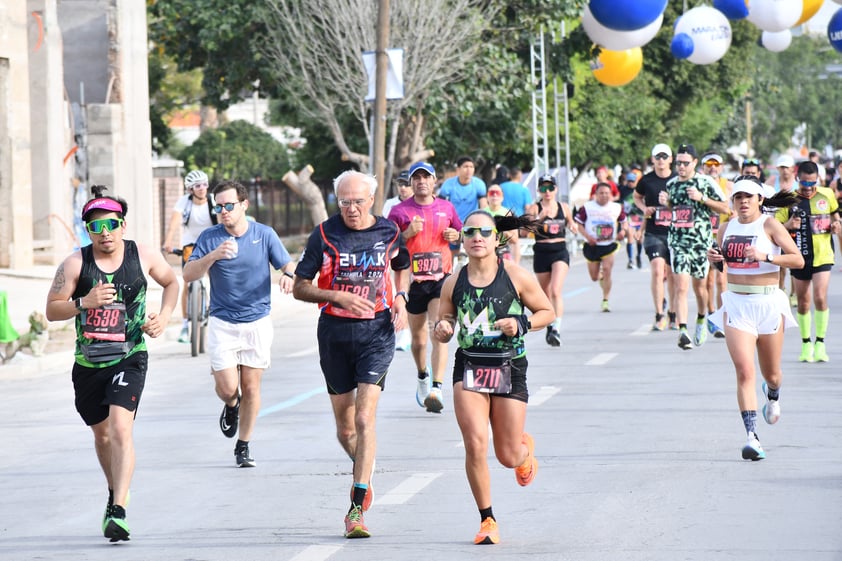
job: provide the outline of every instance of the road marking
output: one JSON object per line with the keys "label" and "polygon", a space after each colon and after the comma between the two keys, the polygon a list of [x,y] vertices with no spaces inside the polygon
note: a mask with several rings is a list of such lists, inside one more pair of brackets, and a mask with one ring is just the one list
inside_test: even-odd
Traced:
{"label": "road marking", "polygon": [[603,365],[612,360],[619,353],[600,353],[593,357],[593,358],[584,364],[587,366],[594,366]]}
{"label": "road marking", "polygon": [[384,495],[375,498],[374,504],[381,505],[399,505],[405,503],[433,481],[442,475],[441,473],[418,473],[410,476],[389,492]]}
{"label": "road marking", "polygon": [[631,336],[643,336],[647,335],[652,332],[652,328],[650,324],[642,324],[638,329],[630,333]]}
{"label": "road marking", "polygon": [[561,391],[561,388],[552,386],[542,386],[538,392],[533,396],[529,396],[528,407],[535,407],[539,406]]}
{"label": "road marking", "polygon": [[318,387],[288,399],[277,404],[261,410],[257,416],[260,417],[294,406],[308,399],[325,391],[325,387]]}
{"label": "road marking", "polygon": [[567,298],[575,296],[588,291],[592,288],[585,286],[587,287],[583,287],[567,292],[566,292],[562,295]]}
{"label": "road marking", "polygon": [[310,347],[312,348],[302,350],[286,355],[287,358],[296,358],[304,356],[308,356],[313,354],[317,354],[318,350],[318,347]]}
{"label": "road marking", "polygon": [[343,546],[331,545],[314,545],[308,547],[300,553],[291,559],[291,561],[323,561],[341,549]]}

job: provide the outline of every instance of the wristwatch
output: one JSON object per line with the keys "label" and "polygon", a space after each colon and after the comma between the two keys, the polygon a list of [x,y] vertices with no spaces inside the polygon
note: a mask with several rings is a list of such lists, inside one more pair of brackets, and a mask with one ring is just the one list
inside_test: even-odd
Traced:
{"label": "wristwatch", "polygon": [[78,298],[74,301],[76,309],[79,311],[83,311],[85,309],[83,306],[82,301],[82,297]]}
{"label": "wristwatch", "polygon": [[774,264],[773,257],[773,255],[767,253],[765,260],[767,263]]}
{"label": "wristwatch", "polygon": [[400,296],[404,299],[407,304],[408,302],[408,296],[406,292],[404,291],[400,291],[395,294],[395,297]]}

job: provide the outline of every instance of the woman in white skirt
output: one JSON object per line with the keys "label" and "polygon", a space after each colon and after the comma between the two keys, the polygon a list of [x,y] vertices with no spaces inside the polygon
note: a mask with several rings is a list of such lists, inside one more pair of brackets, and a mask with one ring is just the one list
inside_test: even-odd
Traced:
{"label": "woman in white skirt", "polygon": [[779,402],[782,374],[780,366],[785,328],[795,326],[787,295],[777,287],[780,267],[799,269],[804,266],[804,261],[789,233],[782,224],[762,212],[761,207],[785,207],[796,203],[791,193],[783,192],[764,200],[764,186],[753,176],[739,176],[734,184],[731,198],[734,214],[725,227],[720,228],[717,242],[708,252],[708,259],[715,266],[727,263],[727,291],[722,295],[723,305],[711,318],[715,325],[724,326],[726,343],[737,374],[737,399],[748,439],[742,450],[742,459],[756,461],[766,457],[756,433],[757,403],[755,372],[755,347],[764,382],[762,386],[766,399],[762,412],[768,425],[777,422],[781,413]]}

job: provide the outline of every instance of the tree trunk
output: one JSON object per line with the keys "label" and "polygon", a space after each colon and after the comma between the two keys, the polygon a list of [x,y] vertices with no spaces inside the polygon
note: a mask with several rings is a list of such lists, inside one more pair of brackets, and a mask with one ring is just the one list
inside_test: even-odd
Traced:
{"label": "tree trunk", "polygon": [[282,179],[286,185],[296,193],[308,206],[313,224],[318,225],[329,217],[328,216],[324,200],[320,188],[310,180],[315,168],[307,164],[297,175],[292,171],[287,172]]}

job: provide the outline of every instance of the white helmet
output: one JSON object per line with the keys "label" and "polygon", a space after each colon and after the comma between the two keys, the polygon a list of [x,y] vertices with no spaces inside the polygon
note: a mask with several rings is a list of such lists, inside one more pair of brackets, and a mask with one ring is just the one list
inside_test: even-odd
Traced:
{"label": "white helmet", "polygon": [[209,180],[206,173],[200,170],[193,170],[186,175],[184,181],[185,186],[189,189],[192,189],[195,184],[202,183],[208,184]]}

